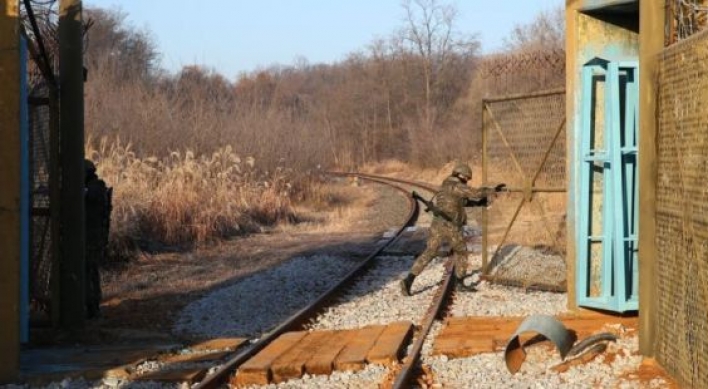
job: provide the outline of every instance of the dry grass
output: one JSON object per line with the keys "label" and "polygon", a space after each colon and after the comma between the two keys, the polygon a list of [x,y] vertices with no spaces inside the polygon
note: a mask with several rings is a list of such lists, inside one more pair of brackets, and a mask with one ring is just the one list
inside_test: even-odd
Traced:
{"label": "dry grass", "polygon": [[324,199],[320,204],[311,199],[295,205],[300,219],[298,224],[284,223],[275,226],[266,233],[248,234],[203,245],[192,250],[178,252],[144,253],[134,261],[105,269],[102,276],[104,299],[102,306],[103,317],[98,321],[92,321],[86,333],[87,341],[109,341],[124,342],[126,336],[121,329],[157,331],[163,334],[170,334],[173,320],[185,305],[204,294],[242,278],[277,265],[296,257],[318,255],[334,255],[356,260],[365,257],[378,245],[383,225],[389,227],[397,224],[396,218],[374,223],[392,208],[391,203],[400,202],[400,197],[394,196],[383,202],[378,186],[370,185],[357,186],[340,179],[315,190],[317,198]]}
{"label": "dry grass", "polygon": [[132,151],[130,144],[123,144],[120,140],[110,141],[104,138],[95,147],[87,146],[86,155],[96,163],[99,176],[114,188],[111,240],[111,246],[118,249],[134,248],[136,244],[151,247],[194,245],[245,232],[258,231],[262,227],[293,219],[291,175],[283,168],[271,172],[258,170],[252,157],[243,159],[232,151],[230,146],[223,147],[208,155],[196,155],[190,151],[174,151],[164,158],[150,157],[141,158]]}
{"label": "dry grass", "polygon": [[[343,185],[331,185],[319,174],[298,174],[279,168],[271,172],[258,170],[254,158],[241,158],[227,145],[209,155],[196,155],[189,151],[174,151],[162,158],[137,156],[128,144],[104,138],[97,142],[88,141],[86,155],[96,162],[99,175],[114,189],[114,210],[112,215],[111,248],[112,257],[122,258],[132,256],[139,249],[150,251],[189,247],[215,241],[230,236],[262,231],[278,226],[281,230],[306,229],[339,232],[347,230],[375,200],[376,194],[372,191],[357,189]],[[551,234],[556,235],[556,240],[564,243],[565,194],[541,194],[533,200],[547,212],[548,220],[542,221],[535,204],[525,204],[508,241],[530,245],[541,243],[552,247]],[[437,169],[418,169],[395,159],[365,166],[362,170],[370,173],[438,184],[447,176],[457,162],[452,161]],[[494,239],[499,239],[518,202],[518,195],[501,196],[490,212],[490,232]],[[471,186],[481,185],[481,166],[471,163],[474,173]],[[495,172],[494,178],[502,177],[501,172]],[[473,211],[471,216],[476,218],[480,216]]]}

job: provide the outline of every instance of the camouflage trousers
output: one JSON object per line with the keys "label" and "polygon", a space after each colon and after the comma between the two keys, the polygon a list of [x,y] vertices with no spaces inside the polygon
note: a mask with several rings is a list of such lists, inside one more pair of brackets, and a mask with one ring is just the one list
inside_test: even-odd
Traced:
{"label": "camouflage trousers", "polygon": [[467,268],[467,259],[468,253],[466,244],[461,228],[449,222],[442,220],[434,219],[430,229],[426,248],[420,256],[415,261],[411,269],[413,275],[418,276],[431,261],[434,258],[438,255],[438,251],[441,245],[445,242],[450,243],[454,256],[455,274],[459,279],[465,276]]}

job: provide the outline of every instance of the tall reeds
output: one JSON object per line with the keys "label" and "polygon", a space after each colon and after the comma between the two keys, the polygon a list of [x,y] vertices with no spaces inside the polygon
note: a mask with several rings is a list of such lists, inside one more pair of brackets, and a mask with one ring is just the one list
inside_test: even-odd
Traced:
{"label": "tall reeds", "polygon": [[111,243],[113,247],[123,249],[137,245],[145,245],[149,247],[194,245],[240,233],[259,230],[265,226],[292,219],[294,215],[291,202],[290,179],[288,172],[282,167],[270,172],[258,170],[254,158],[242,158],[228,145],[218,149],[211,154],[196,155],[189,150],[172,152],[164,158],[150,157],[141,158],[132,151],[129,143],[103,138],[92,147],[92,141],[87,142],[86,156],[96,163],[99,176],[114,188],[111,233]]}

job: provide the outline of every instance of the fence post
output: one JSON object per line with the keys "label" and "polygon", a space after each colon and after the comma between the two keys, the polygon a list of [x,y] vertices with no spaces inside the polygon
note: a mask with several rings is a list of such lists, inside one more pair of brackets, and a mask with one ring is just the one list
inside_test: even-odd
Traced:
{"label": "fence post", "polygon": [[[488,172],[488,156],[487,152],[488,144],[488,128],[485,121],[486,107],[486,102],[484,99],[482,102],[482,183],[487,186]],[[482,236],[482,274],[487,276],[488,270],[488,237],[489,231],[488,212],[487,207],[483,207],[482,212],[482,225],[483,229]]]}
{"label": "fence post", "polygon": [[0,176],[0,228],[0,296],[0,321],[2,327],[0,337],[0,383],[14,381],[19,374],[20,322],[20,314],[19,307],[20,301],[21,211],[20,206],[21,198],[21,149],[20,145],[21,87],[19,17],[19,0],[0,0],[0,86],[0,140],[0,168],[2,172]]}
{"label": "fence post", "polygon": [[654,346],[656,335],[657,295],[656,276],[657,257],[656,236],[656,185],[657,163],[656,141],[658,124],[656,118],[658,100],[656,75],[658,70],[658,55],[664,48],[664,37],[665,7],[661,2],[645,1],[640,3],[640,40],[639,101],[638,145],[639,207],[638,256],[639,268],[639,349],[642,355],[653,356],[655,352]]}
{"label": "fence post", "polygon": [[82,0],[61,0],[59,7],[60,99],[60,139],[61,195],[60,226],[61,231],[60,252],[60,323],[63,328],[73,330],[82,328],[85,321],[85,244],[84,189],[84,123],[82,21]]}

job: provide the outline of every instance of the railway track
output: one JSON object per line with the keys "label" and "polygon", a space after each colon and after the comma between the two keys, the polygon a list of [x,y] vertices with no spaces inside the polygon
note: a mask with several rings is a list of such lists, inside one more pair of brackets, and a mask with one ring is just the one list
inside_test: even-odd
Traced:
{"label": "railway track", "polygon": [[[467,387],[480,385],[484,387],[534,386],[555,387],[568,381],[571,388],[590,382],[602,382],[606,388],[631,381],[623,376],[608,374],[606,368],[584,367],[573,373],[577,378],[548,373],[548,360],[555,355],[536,348],[534,360],[526,364],[523,378],[507,372],[499,352],[523,317],[533,314],[562,315],[567,303],[564,295],[516,290],[482,282],[476,293],[455,295],[453,305],[451,295],[453,270],[448,261],[436,260],[416,279],[411,297],[401,297],[397,279],[409,268],[414,251],[397,249],[395,244],[405,247],[415,240],[416,232],[408,227],[416,223],[420,210],[409,194],[411,189],[433,191],[438,188],[428,184],[361,174],[331,174],[340,177],[354,176],[363,180],[388,185],[403,193],[408,201],[408,213],[405,220],[391,236],[364,259],[351,260],[324,256],[297,258],[261,275],[255,275],[236,283],[238,292],[234,294],[209,293],[208,298],[217,297],[225,303],[217,305],[241,319],[252,313],[254,321],[266,317],[261,323],[210,320],[222,309],[209,304],[201,307],[195,320],[204,322],[212,330],[188,332],[203,335],[209,340],[201,353],[193,346],[129,364],[127,382],[136,381],[180,383],[181,387],[211,388],[229,385],[238,387],[287,382],[288,387],[325,388],[408,388],[416,382],[421,386]],[[611,360],[619,361],[618,373],[628,369],[641,370],[634,357],[636,318],[572,317],[562,319],[580,336],[587,337],[609,322],[629,335],[619,339]],[[257,295],[280,285],[281,276],[299,281],[289,285],[309,291],[298,296],[294,304],[284,301],[290,290],[286,288],[259,299]],[[280,312],[268,319],[267,312],[258,313],[258,305],[233,303],[233,298],[247,297],[242,302],[271,303],[262,307]],[[403,212],[392,195],[375,210],[392,209],[397,216]],[[350,349],[359,352],[365,349],[364,360],[342,358]],[[245,334],[249,339],[213,338],[215,333]],[[302,280],[311,274],[325,281],[316,285]],[[481,267],[481,259],[473,255],[470,261],[471,266]],[[296,309],[296,313],[284,320],[282,315]],[[322,267],[335,267],[335,273]],[[239,305],[235,311],[229,311],[232,305]],[[200,357],[216,356],[208,361]],[[204,363],[187,366],[197,360]],[[357,251],[356,258],[365,257]],[[231,328],[232,332],[216,329]]]}
{"label": "railway track", "polygon": [[[408,199],[409,211],[404,223],[397,229],[396,233],[344,277],[314,301],[291,316],[254,342],[239,351],[220,367],[195,386],[196,389],[209,389],[218,387],[231,382],[235,383],[235,375],[245,363],[271,345],[285,334],[302,331],[308,321],[331,304],[354,283],[371,269],[374,260],[399,238],[406,228],[416,223],[419,213],[418,203],[411,198],[409,189],[400,184],[430,191],[437,190],[432,185],[365,174],[349,173],[329,173],[334,177],[352,177],[389,186],[401,192]],[[452,283],[452,266],[446,265],[443,280],[433,295],[425,314],[415,326],[416,330],[412,336],[413,342],[400,364],[395,364],[391,374],[387,375],[382,386],[394,388],[406,388],[415,377],[417,364],[419,363],[424,340],[429,332],[435,319],[439,317],[449,299]]]}

